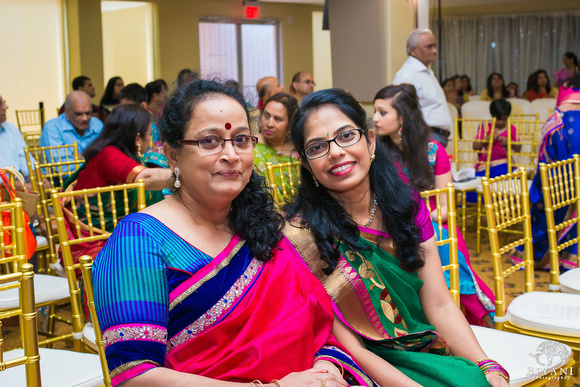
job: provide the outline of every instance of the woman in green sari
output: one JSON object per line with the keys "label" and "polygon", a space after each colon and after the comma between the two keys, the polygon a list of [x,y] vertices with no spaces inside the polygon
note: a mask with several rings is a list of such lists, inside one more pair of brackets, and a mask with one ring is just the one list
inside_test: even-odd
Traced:
{"label": "woman in green sari", "polygon": [[[283,93],[277,93],[267,100],[260,116],[260,132],[258,135],[258,143],[254,149],[255,165],[258,171],[267,177],[266,164],[269,161],[272,165],[295,162],[297,161],[293,146],[288,137],[290,129],[290,120],[299,107],[296,98],[289,94]],[[278,193],[281,197],[288,196],[292,188],[297,189],[299,182],[299,173],[293,173],[291,177],[286,171],[282,180],[284,188],[280,187]],[[276,171],[275,176],[276,181],[280,179],[280,172]],[[285,196],[282,191],[286,192]]]}
{"label": "woman in green sari", "polygon": [[292,122],[291,138],[302,159],[301,182],[296,201],[285,208],[289,221],[284,232],[306,264],[322,283],[331,297],[335,314],[334,334],[359,361],[365,371],[381,385],[431,386],[508,386],[509,375],[498,363],[486,357],[464,317],[447,289],[437,251],[429,212],[417,193],[400,178],[404,172],[390,157],[384,147],[376,141],[375,133],[367,128],[366,112],[351,95],[339,89],[330,89],[314,93],[304,99]]}

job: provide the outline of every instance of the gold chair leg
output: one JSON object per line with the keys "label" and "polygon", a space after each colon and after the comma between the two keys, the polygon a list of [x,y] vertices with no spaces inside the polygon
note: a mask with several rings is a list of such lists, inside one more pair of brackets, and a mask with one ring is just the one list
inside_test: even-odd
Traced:
{"label": "gold chair leg", "polygon": [[466,193],[464,190],[462,193],[462,234],[465,238],[466,232]]}
{"label": "gold chair leg", "polygon": [[476,240],[476,255],[479,256],[481,251],[481,213],[482,199],[482,195],[478,193],[477,194],[477,206],[476,210],[477,224],[476,231],[477,235]]}

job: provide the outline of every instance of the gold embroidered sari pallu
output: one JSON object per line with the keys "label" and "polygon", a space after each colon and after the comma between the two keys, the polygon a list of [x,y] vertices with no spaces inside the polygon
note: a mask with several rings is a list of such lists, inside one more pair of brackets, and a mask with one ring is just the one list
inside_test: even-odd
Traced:
{"label": "gold embroidered sari pallu", "polygon": [[463,358],[442,355],[450,355],[450,351],[445,341],[427,321],[422,310],[418,293],[423,283],[418,277],[417,272],[409,272],[402,268],[401,262],[397,259],[393,241],[385,233],[378,247],[379,232],[360,226],[361,236],[358,242],[366,249],[358,252],[350,250],[342,244],[339,247],[341,257],[333,273],[327,275],[322,271],[327,264],[320,258],[312,236],[307,231],[288,224],[283,232],[292,243],[298,253],[321,282],[333,300],[333,308],[337,317],[348,327],[362,336],[368,349],[387,361],[414,380],[424,385],[452,385],[456,381],[460,386],[468,380],[475,385],[488,385],[483,374],[475,364]]}

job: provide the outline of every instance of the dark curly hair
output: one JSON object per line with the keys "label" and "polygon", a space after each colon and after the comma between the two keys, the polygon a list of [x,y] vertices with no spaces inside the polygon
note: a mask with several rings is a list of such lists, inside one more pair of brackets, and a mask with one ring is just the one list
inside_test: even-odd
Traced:
{"label": "dark curly hair", "polygon": [[[229,220],[234,232],[246,241],[251,250],[259,260],[266,261],[273,256],[273,251],[281,237],[281,231],[283,224],[283,218],[275,209],[274,202],[272,196],[267,190],[267,184],[264,178],[253,171],[248,183],[239,195],[233,200],[230,213]],[[230,98],[238,102],[248,118],[248,112],[242,96],[234,90],[217,82],[209,80],[196,80],[184,87],[176,89],[169,100],[159,123],[159,130],[162,141],[168,143],[173,149],[179,149],[183,146],[177,142],[182,139],[193,117],[196,107],[200,103],[209,99],[217,99]],[[188,167],[195,168],[195,164]]]}
{"label": "dark curly hair", "polygon": [[[377,141],[375,153],[376,157],[370,168],[369,174],[371,189],[376,196],[378,205],[383,215],[382,231],[388,232],[397,245],[398,258],[405,266],[407,270],[416,270],[424,265],[420,243],[420,230],[414,221],[418,208],[417,197],[412,188],[401,179],[400,170],[382,144]],[[324,187],[316,187],[311,173],[302,165],[301,170],[301,184],[295,202],[288,204],[284,207],[288,220],[299,216],[303,225],[311,230],[320,253],[321,259],[328,263],[325,273],[331,273],[336,267],[340,254],[337,247],[342,243],[354,250],[363,250],[358,241],[360,233],[356,223],[344,209],[327,191]],[[291,122],[291,138],[296,149],[304,159],[304,127],[310,116],[320,108],[330,106],[339,110],[364,131],[365,138],[369,138],[366,113],[360,104],[346,91],[339,89],[328,89],[313,93],[306,97]]]}

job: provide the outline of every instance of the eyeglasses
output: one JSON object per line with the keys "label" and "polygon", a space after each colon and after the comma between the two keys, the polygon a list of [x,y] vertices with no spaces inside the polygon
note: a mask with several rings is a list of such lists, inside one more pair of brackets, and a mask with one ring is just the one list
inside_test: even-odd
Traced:
{"label": "eyeglasses", "polygon": [[304,83],[309,84],[313,84],[311,85],[316,86],[316,83],[312,80],[307,79],[302,82]]}
{"label": "eyeglasses", "polygon": [[361,138],[363,133],[363,129],[352,129],[341,133],[332,139],[324,141],[317,142],[312,144],[305,148],[304,155],[309,159],[316,159],[321,157],[325,155],[329,152],[331,142],[333,142],[339,146],[339,147],[344,148],[351,146],[359,142]]}
{"label": "eyeglasses", "polygon": [[229,139],[225,139],[220,137],[212,136],[205,137],[199,140],[187,140],[183,139],[178,141],[179,144],[186,145],[197,145],[201,153],[208,154],[214,154],[222,151],[225,146],[225,142],[231,142],[233,147],[236,152],[245,152],[252,151],[258,141],[258,137],[247,135],[242,135]]}

